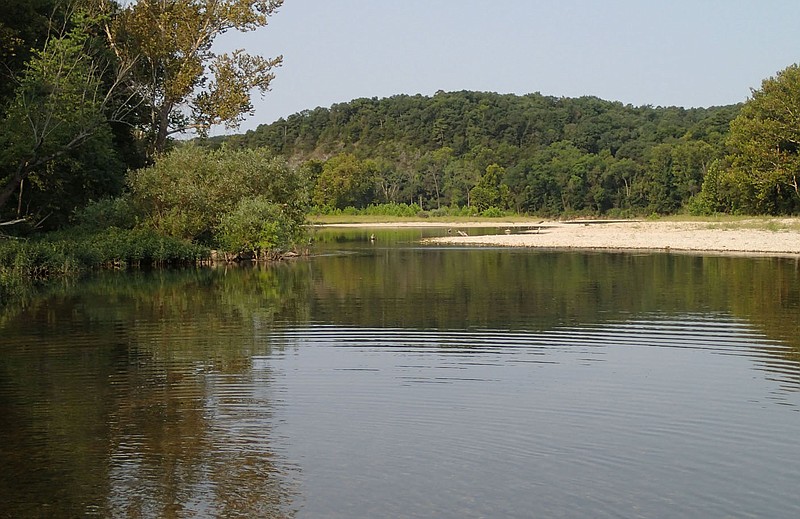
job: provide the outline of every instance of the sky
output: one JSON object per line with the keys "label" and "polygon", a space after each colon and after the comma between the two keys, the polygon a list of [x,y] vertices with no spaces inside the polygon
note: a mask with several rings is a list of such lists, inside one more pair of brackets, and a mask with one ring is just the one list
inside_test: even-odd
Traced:
{"label": "sky", "polygon": [[800,59],[800,0],[317,0],[286,0],[267,26],[250,33],[227,33],[220,38],[215,49],[219,52],[238,48],[268,57],[283,55],[283,65],[276,69],[270,92],[264,96],[254,95],[254,112],[237,131],[245,131],[307,109],[324,107],[362,97],[387,97],[399,94],[433,95],[438,90],[451,91],[468,90],[522,94],[535,92],[558,97],[592,96],[633,105],[704,107],[744,102],[761,81]]}

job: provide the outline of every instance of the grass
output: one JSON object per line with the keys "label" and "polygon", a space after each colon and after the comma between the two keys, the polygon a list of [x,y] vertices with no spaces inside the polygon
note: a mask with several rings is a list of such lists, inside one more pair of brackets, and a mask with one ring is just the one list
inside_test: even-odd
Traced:
{"label": "grass", "polygon": [[[519,215],[496,217],[462,216],[418,217],[420,216],[406,217],[379,215],[314,215],[309,218],[309,222],[314,225],[359,224],[365,225],[376,224],[411,224],[418,223],[447,225],[451,224],[478,223],[485,223],[490,226],[501,225],[509,223],[528,224],[538,223],[543,218],[536,216],[527,216]],[[738,215],[693,216],[687,215],[671,215],[657,218],[656,221],[695,223],[710,229],[730,230],[743,229],[752,229],[776,232],[782,232],[789,231],[800,232],[800,217],[742,216]]]}
{"label": "grass", "polygon": [[750,229],[761,230],[775,232],[782,232],[789,231],[800,232],[800,218],[796,217],[757,216],[733,215],[695,216],[679,215],[663,217],[662,221],[683,222],[705,224],[705,228],[725,230]]}
{"label": "grass", "polygon": [[800,220],[772,219],[747,220],[732,222],[727,222],[709,223],[706,228],[713,229],[731,230],[744,229],[750,229],[774,232],[788,232],[786,231],[800,232]]}
{"label": "grass", "polygon": [[48,234],[36,239],[25,240],[15,239],[0,240],[0,307],[37,284],[49,280],[74,276],[85,271],[98,268],[120,268],[149,265],[160,266],[196,263],[208,257],[209,251],[204,247],[181,240],[162,237],[146,230],[125,230],[112,227],[98,232],[67,231]]}

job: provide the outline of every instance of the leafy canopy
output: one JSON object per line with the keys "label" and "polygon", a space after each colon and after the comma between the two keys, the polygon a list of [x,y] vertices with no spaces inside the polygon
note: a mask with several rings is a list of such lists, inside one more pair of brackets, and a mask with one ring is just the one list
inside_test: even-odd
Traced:
{"label": "leafy canopy", "polygon": [[[251,241],[242,241],[242,248],[268,244],[286,246],[287,241],[297,237],[304,221],[307,204],[305,185],[298,171],[288,167],[285,161],[275,158],[267,150],[231,150],[225,148],[213,151],[190,145],[181,147],[158,158],[153,166],[138,170],[128,175],[133,206],[147,224],[163,235],[215,244],[219,241],[221,228],[225,228],[225,244],[231,245],[230,236],[242,237],[245,230],[251,230],[258,235]],[[248,227],[252,222],[242,220],[252,208],[258,217],[280,214],[280,227],[258,228]],[[271,242],[263,235],[271,230],[282,230],[282,237]],[[257,202],[249,202],[242,205],[243,201],[258,198]],[[237,216],[232,219],[226,216],[232,213]]]}
{"label": "leafy canopy", "polygon": [[40,187],[55,185],[50,180],[58,176],[58,168],[64,169],[64,162],[59,166],[56,162],[75,157],[75,152],[81,148],[93,150],[95,157],[114,156],[109,123],[121,117],[124,110],[117,110],[112,105],[113,86],[106,85],[106,62],[93,46],[89,36],[94,19],[78,14],[73,19],[71,29],[48,38],[43,48],[32,51],[32,55],[18,81],[14,96],[3,117],[0,129],[0,210],[7,203],[16,190],[23,189],[25,181],[29,179]]}
{"label": "leafy canopy", "polygon": [[107,30],[113,49],[122,62],[131,68],[131,83],[149,111],[146,115],[147,133],[151,152],[162,152],[169,135],[193,129],[204,135],[211,125],[224,124],[235,128],[245,115],[252,112],[251,91],[266,92],[273,77],[272,69],[282,63],[282,57],[268,59],[239,50],[218,55],[212,51],[212,45],[217,37],[231,30],[251,31],[267,25],[268,17],[282,5],[282,0],[139,0],[118,13]]}
{"label": "leafy canopy", "polygon": [[730,158],[733,174],[748,183],[754,197],[752,203],[756,210],[769,213],[793,212],[800,209],[800,190],[797,183],[800,172],[800,65],[794,63],[774,76],[764,80],[760,90],[753,91],[751,99],[745,104],[740,113],[731,123],[728,143],[734,150]]}

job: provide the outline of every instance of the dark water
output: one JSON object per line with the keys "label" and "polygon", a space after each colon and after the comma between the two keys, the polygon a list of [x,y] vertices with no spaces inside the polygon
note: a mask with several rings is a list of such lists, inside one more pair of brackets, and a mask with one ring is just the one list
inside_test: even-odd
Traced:
{"label": "dark water", "polygon": [[800,517],[800,264],[792,259],[424,248],[410,242],[419,232],[381,233],[372,245],[361,232],[319,235],[320,257],[269,267],[101,275],[48,293],[0,315],[0,517],[575,517]]}

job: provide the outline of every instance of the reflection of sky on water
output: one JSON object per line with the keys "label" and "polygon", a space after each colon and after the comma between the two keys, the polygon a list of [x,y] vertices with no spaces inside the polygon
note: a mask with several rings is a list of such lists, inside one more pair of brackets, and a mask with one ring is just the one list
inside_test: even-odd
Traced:
{"label": "reflection of sky on water", "polygon": [[[617,516],[635,507],[651,515],[798,515],[796,499],[787,486],[799,477],[800,453],[787,439],[799,428],[800,274],[791,261],[770,259],[423,248],[403,233],[392,242],[379,236],[375,245],[346,238],[331,248],[335,254],[270,266],[99,275],[3,314],[0,347],[0,409],[8,419],[0,421],[0,494],[15,497],[0,506],[14,516],[41,513],[56,502],[71,515],[147,515],[301,516],[530,516],[533,509],[543,516]],[[740,477],[746,477],[752,492],[742,495]]]}
{"label": "reflection of sky on water", "polygon": [[[571,517],[620,515],[620,510],[638,510],[641,516],[786,516],[798,511],[791,482],[797,475],[800,450],[784,442],[798,424],[797,410],[799,393],[782,391],[779,384],[758,374],[772,356],[761,349],[779,347],[745,323],[724,315],[684,314],[540,331],[473,330],[449,331],[361,328],[324,325],[280,328],[275,338],[285,346],[263,361],[273,368],[275,389],[285,397],[276,411],[278,436],[285,439],[287,457],[300,462],[302,503],[298,517],[349,517],[377,511],[371,504],[381,502],[381,517],[458,517],[556,515]],[[740,494],[739,476],[747,475],[748,495]]]}

